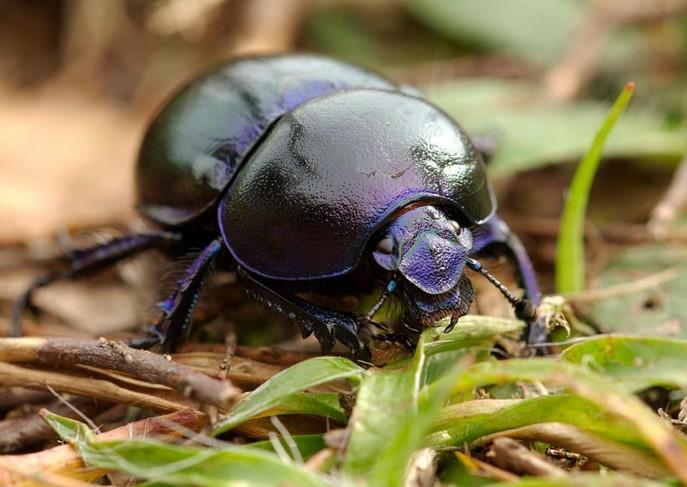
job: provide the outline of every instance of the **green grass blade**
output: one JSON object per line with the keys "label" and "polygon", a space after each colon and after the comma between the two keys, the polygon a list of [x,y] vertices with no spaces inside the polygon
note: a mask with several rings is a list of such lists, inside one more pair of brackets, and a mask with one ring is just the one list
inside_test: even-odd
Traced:
{"label": "green grass blade", "polygon": [[650,450],[650,445],[637,430],[634,424],[609,412],[588,400],[572,394],[555,394],[546,396],[537,396],[525,399],[512,401],[494,400],[479,400],[453,404],[445,407],[433,422],[429,445],[440,448],[470,444],[485,436],[530,425],[555,422],[571,425],[637,449],[646,451]]}
{"label": "green grass blade", "polygon": [[337,380],[359,378],[364,370],[348,359],[337,357],[317,357],[294,365],[278,374],[252,392],[246,397],[226,416],[219,423],[213,430],[213,435],[218,435],[233,428],[239,424],[270,409],[277,407],[285,401],[287,397],[317,385]]}
{"label": "green grass blade", "polygon": [[[421,341],[413,359],[393,368],[379,369],[373,368],[365,372],[359,390],[355,408],[349,424],[350,436],[343,465],[343,471],[347,476],[360,479],[368,477],[378,464],[381,456],[386,457],[384,463],[389,463],[389,457],[403,457],[402,445],[395,444],[394,439],[407,432],[405,426],[417,422],[418,412],[418,396],[421,385],[421,372],[424,365],[425,357]],[[390,485],[400,485],[403,477],[405,464],[386,479]]]}
{"label": "green grass blade", "polygon": [[308,471],[288,459],[281,458],[273,453],[255,448],[240,446],[215,449],[204,447],[172,445],[150,440],[97,441],[84,424],[49,413],[44,418],[63,438],[77,448],[85,463],[91,466],[123,472],[164,485],[210,487],[226,487],[252,485],[280,487],[286,485],[314,487],[325,487],[333,485],[323,478]]}
{"label": "green grass blade", "polygon": [[[413,359],[398,363],[384,369],[370,369],[364,374],[355,408],[349,424],[351,434],[343,464],[343,470],[347,476],[357,479],[365,479],[367,485],[384,486],[402,485],[408,463],[413,453],[427,445],[428,433],[434,420],[450,391],[452,378],[456,378],[464,369],[457,359],[457,355],[481,349],[489,349],[496,336],[521,332],[522,323],[512,320],[470,315],[462,318],[460,325],[446,335],[438,329],[429,329],[424,332]],[[439,375],[443,379],[430,385]]]}
{"label": "green grass blade", "polygon": [[598,168],[604,144],[614,126],[630,101],[634,88],[634,83],[628,83],[618,97],[608,114],[603,124],[597,133],[590,148],[581,161],[576,171],[564,206],[560,230],[558,238],[555,272],[556,276],[556,288],[559,293],[580,291],[585,288],[584,280],[585,276],[584,263],[584,222],[589,195],[594,177]]}
{"label": "green grass blade", "polygon": [[554,386],[561,387],[634,424],[637,430],[652,447],[657,456],[683,481],[687,481],[687,438],[672,428],[636,397],[629,393],[610,379],[577,365],[551,359],[532,358],[528,359],[514,359],[498,362],[483,362],[467,368],[454,383],[454,393],[459,394],[469,391],[474,391],[476,387],[489,384],[510,383],[518,381],[540,381]]}
{"label": "green grass blade", "polygon": [[687,389],[687,375],[685,371],[687,364],[687,340],[673,338],[612,335],[595,337],[567,348],[561,355],[562,359],[571,363],[582,365],[613,379],[615,383],[629,391],[636,392],[652,387],[662,387],[670,389]]}
{"label": "green grass blade", "polygon": [[[303,460],[306,461],[327,446],[323,434],[310,434],[308,435],[292,435],[291,439],[295,445]],[[271,440],[262,440],[247,444],[246,447],[264,450],[276,453],[275,448],[275,443]],[[282,445],[283,451],[290,455],[291,453],[283,438],[276,440]]]}

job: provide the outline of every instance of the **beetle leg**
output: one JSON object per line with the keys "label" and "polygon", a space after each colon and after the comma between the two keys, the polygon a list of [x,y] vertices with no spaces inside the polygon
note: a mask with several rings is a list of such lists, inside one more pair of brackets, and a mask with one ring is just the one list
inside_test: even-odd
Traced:
{"label": "beetle leg", "polygon": [[162,231],[135,234],[114,238],[102,244],[82,249],[72,250],[61,258],[67,263],[67,268],[48,273],[39,277],[23,292],[14,305],[11,322],[11,336],[21,336],[21,318],[25,309],[36,311],[31,299],[35,291],[56,281],[76,278],[96,272],[116,262],[148,249],[157,248],[179,241],[182,237],[178,234]]}
{"label": "beetle leg", "polygon": [[[494,216],[486,223],[472,230],[474,238],[473,255],[494,244],[499,244],[504,246],[508,252],[508,255],[515,265],[517,272],[525,293],[525,298],[538,307],[541,302],[541,294],[532,264],[526,251],[519,239],[500,218]],[[536,317],[529,321],[525,333],[525,338],[528,344],[535,345],[545,342],[547,338],[547,331],[546,324],[541,317]]]}
{"label": "beetle leg", "polygon": [[157,305],[163,312],[162,319],[148,329],[145,337],[131,341],[130,346],[137,348],[149,348],[154,345],[159,344],[164,351],[174,351],[187,337],[191,331],[190,321],[191,315],[204,284],[211,272],[214,263],[223,248],[223,242],[221,238],[216,238],[200,252],[187,269],[182,277],[177,281],[176,286],[168,298]]}
{"label": "beetle leg", "polygon": [[395,343],[397,343],[406,349],[408,352],[413,353],[418,342],[421,330],[415,328],[408,324],[407,320],[402,320],[401,325],[404,331],[400,332],[385,333],[377,335],[374,339]]}
{"label": "beetle leg", "polygon": [[269,309],[286,316],[300,325],[304,338],[314,333],[322,348],[322,353],[329,353],[337,340],[349,347],[359,361],[369,361],[370,355],[369,349],[358,339],[358,332],[359,326],[356,317],[350,314],[325,309],[307,302],[292,294],[278,290],[273,289],[240,266],[237,270],[238,280],[249,295]]}

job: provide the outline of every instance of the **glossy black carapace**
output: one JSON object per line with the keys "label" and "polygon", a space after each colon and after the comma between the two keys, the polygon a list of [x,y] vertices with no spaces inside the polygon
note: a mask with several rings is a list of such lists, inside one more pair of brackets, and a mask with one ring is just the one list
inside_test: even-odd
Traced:
{"label": "glossy black carapace", "polygon": [[[190,315],[204,282],[217,261],[235,271],[239,282],[250,295],[299,324],[305,337],[314,332],[326,352],[339,339],[364,357],[368,348],[359,340],[359,327],[372,325],[411,342],[420,330],[448,316],[451,328],[469,309],[474,294],[465,267],[484,274],[497,285],[516,308],[518,316],[531,322],[530,340],[541,340],[544,332],[535,319],[534,307],[541,297],[526,251],[495,213],[496,204],[481,156],[463,130],[447,115],[415,92],[359,67],[315,55],[286,55],[236,59],[186,84],[158,113],[144,137],[136,170],[139,210],[159,230],[118,238],[96,247],[71,253],[68,268],[40,279],[21,299],[14,314],[17,324],[23,307],[29,304],[32,291],[57,279],[75,277],[145,249],[169,246],[183,250],[199,244],[203,247],[167,299],[159,304],[163,317],[138,344],[173,349],[190,333]],[[474,257],[489,246],[498,245],[514,260],[528,300],[517,299],[484,270]],[[400,317],[392,332],[373,318],[386,300],[400,303]],[[331,302],[364,295],[377,296],[368,309],[345,310]]]}

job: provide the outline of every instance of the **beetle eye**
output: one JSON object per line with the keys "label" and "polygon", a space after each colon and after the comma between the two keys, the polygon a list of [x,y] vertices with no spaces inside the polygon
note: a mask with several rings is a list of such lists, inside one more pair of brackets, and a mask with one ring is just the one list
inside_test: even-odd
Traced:
{"label": "beetle eye", "polygon": [[454,220],[450,220],[449,223],[449,225],[454,232],[458,235],[460,235],[462,231],[462,227],[455,221]]}
{"label": "beetle eye", "polygon": [[376,247],[376,251],[389,255],[393,253],[393,240],[389,237],[385,237],[378,242]]}

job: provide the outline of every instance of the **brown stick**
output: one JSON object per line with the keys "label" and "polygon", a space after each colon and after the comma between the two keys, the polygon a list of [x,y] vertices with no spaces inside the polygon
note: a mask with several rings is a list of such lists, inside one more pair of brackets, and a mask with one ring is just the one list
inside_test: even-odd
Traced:
{"label": "brown stick", "polygon": [[[71,445],[61,445],[38,453],[19,455],[0,456],[0,485],[14,485],[13,482],[34,477],[39,477],[43,473],[68,475],[73,478],[89,481],[96,479],[107,473],[104,469],[92,468],[86,468],[80,456]],[[206,424],[206,416],[198,411],[187,409],[167,415],[137,421],[96,436],[95,441],[107,441],[145,437],[170,442],[184,436],[185,432],[189,430],[196,432],[200,431]],[[16,465],[21,465],[21,472],[17,472]]]}
{"label": "brown stick", "polygon": [[[601,237],[608,242],[626,245],[635,245],[654,242],[668,242],[683,243],[687,242],[687,232],[675,230],[667,230],[658,236],[646,231],[647,227],[642,224],[610,224],[596,229]],[[555,239],[559,231],[559,219],[546,217],[526,218],[513,214],[507,214],[506,219],[517,234],[526,234],[536,237]],[[585,232],[587,238],[591,238],[591,225],[587,225]]]}
{"label": "brown stick", "polygon": [[481,437],[475,445],[483,445],[503,436],[524,441],[539,441],[583,455],[594,461],[620,471],[644,477],[655,478],[665,478],[671,474],[665,465],[653,455],[602,437],[593,433],[585,431],[575,426],[561,423],[541,423],[504,431]]}
{"label": "brown stick", "polygon": [[488,452],[487,457],[493,460],[498,467],[519,474],[525,474],[555,478],[562,478],[568,476],[565,471],[548,460],[540,454],[535,452],[518,442],[510,438],[502,437],[494,440],[491,450]]}
{"label": "brown stick", "polygon": [[[0,422],[0,453],[10,453],[23,450],[29,447],[43,443],[56,437],[55,432],[38,414],[33,413],[23,417],[7,419]],[[96,414],[108,407],[107,403],[96,401],[92,398],[84,397],[75,397],[70,400],[71,405],[83,414],[89,416]],[[47,408],[54,413],[74,419],[79,419],[79,415],[72,409],[59,400],[54,400]]]}
{"label": "brown stick", "polygon": [[63,338],[0,338],[0,360],[7,362],[36,362],[53,366],[68,365],[84,365],[124,372],[146,381],[165,385],[179,392],[185,397],[226,410],[238,400],[243,392],[227,381],[221,381],[174,362],[164,356],[143,350],[137,350],[115,341],[110,341],[103,338],[96,340],[86,340]]}
{"label": "brown stick", "polygon": [[[258,386],[265,382],[278,373],[282,371],[284,367],[232,355],[229,369],[226,372],[226,376],[232,383],[249,386]],[[226,353],[212,352],[187,352],[174,355],[173,357],[174,361],[180,364],[191,367],[195,370],[211,376],[217,376],[226,357]]]}
{"label": "brown stick", "polygon": [[649,221],[647,225],[651,234],[660,238],[665,235],[669,226],[678,216],[680,211],[684,210],[687,206],[687,156],[685,156],[674,174],[673,179],[668,189],[663,197],[653,210]]}
{"label": "brown stick", "polygon": [[18,406],[23,406],[29,404],[42,404],[49,401],[55,397],[49,392],[45,391],[40,391],[18,387],[4,387],[0,389],[0,411],[3,411],[14,408]]}
{"label": "brown stick", "polygon": [[257,361],[269,364],[283,366],[289,366],[302,361],[318,356],[319,354],[315,353],[284,350],[276,347],[250,347],[238,345],[235,350],[235,355],[239,357],[248,358]]}
{"label": "brown stick", "polygon": [[167,412],[183,410],[196,404],[177,395],[178,400],[168,399],[164,397],[159,397],[119,386],[109,381],[76,375],[72,372],[65,374],[50,371],[26,368],[11,364],[0,362],[0,384],[11,386],[20,386],[36,388],[44,388],[49,385],[59,392],[69,393],[78,395],[89,396],[106,401],[134,405],[160,412]]}

